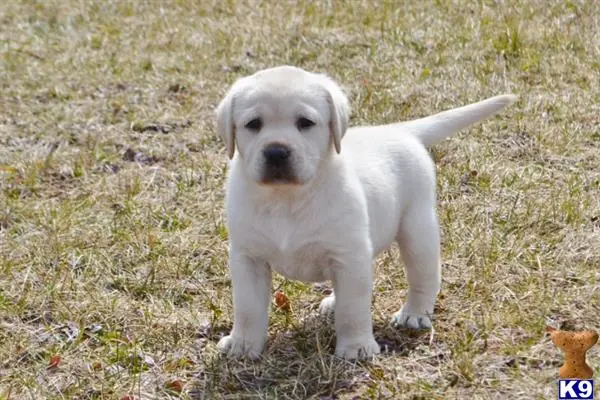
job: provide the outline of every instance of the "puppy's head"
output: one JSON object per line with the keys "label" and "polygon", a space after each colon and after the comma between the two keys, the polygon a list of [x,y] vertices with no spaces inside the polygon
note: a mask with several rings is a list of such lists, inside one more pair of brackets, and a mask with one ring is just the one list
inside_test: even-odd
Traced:
{"label": "puppy's head", "polygon": [[229,158],[233,158],[236,148],[250,178],[261,184],[305,184],[315,177],[321,162],[335,150],[338,154],[341,150],[341,140],[347,128],[349,115],[349,106],[347,98],[337,84],[327,76],[308,72],[295,67],[284,66],[264,70],[236,81],[217,108],[217,132],[225,142]]}

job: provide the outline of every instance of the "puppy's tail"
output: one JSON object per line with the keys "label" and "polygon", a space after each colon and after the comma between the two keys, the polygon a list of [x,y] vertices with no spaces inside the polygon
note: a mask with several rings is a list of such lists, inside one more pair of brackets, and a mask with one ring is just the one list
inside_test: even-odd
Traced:
{"label": "puppy's tail", "polygon": [[420,139],[423,144],[428,147],[433,145],[452,135],[456,132],[490,116],[496,113],[514,102],[518,97],[511,94],[497,96],[475,103],[445,111],[423,118],[405,122],[401,124],[402,128],[407,129]]}

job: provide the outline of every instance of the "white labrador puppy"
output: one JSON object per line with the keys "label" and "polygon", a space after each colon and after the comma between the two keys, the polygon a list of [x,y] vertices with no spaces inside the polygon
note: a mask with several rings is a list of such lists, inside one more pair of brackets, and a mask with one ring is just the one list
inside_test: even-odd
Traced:
{"label": "white labrador puppy", "polygon": [[268,312],[271,296],[271,271],[275,270],[287,277],[304,281],[332,281],[335,293],[322,301],[320,311],[325,314],[333,311],[337,338],[335,354],[348,359],[369,357],[381,351],[373,335],[370,309],[372,292],[372,261],[380,253],[397,240],[406,268],[408,291],[406,303],[392,318],[392,325],[413,328],[430,328],[434,303],[440,287],[439,229],[436,214],[435,175],[434,166],[426,148],[464,128],[495,113],[515,100],[514,95],[504,95],[409,122],[348,129],[349,103],[339,86],[327,76],[308,72],[295,67],[284,66],[261,71],[236,81],[217,109],[217,132],[224,140],[231,161],[228,174],[226,204],[234,314],[232,332],[217,343],[221,351],[236,356],[259,357],[267,339]]}

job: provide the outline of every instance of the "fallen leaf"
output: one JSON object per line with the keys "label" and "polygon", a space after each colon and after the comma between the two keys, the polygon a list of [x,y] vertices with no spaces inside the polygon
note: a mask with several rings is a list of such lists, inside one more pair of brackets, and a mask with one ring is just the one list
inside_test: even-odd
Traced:
{"label": "fallen leaf", "polygon": [[51,357],[49,361],[48,366],[49,369],[56,368],[57,368],[61,361],[61,357],[59,355],[55,355]]}
{"label": "fallen leaf", "polygon": [[132,395],[126,395],[122,397],[121,400],[135,400],[135,397]]}
{"label": "fallen leaf", "polygon": [[278,309],[288,312],[291,311],[290,303],[288,298],[285,294],[285,293],[281,291],[277,291],[274,295],[275,304]]}
{"label": "fallen leaf", "polygon": [[171,390],[175,392],[180,393],[183,391],[184,383],[180,380],[174,380],[169,382],[165,385],[167,389]]}

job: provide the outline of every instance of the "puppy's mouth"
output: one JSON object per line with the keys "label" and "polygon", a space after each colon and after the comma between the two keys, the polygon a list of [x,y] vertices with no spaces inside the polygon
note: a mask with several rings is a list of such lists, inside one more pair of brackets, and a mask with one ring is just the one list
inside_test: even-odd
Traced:
{"label": "puppy's mouth", "polygon": [[260,183],[266,185],[297,185],[301,183],[297,177],[294,173],[289,167],[285,166],[270,166],[265,168],[262,175]]}

